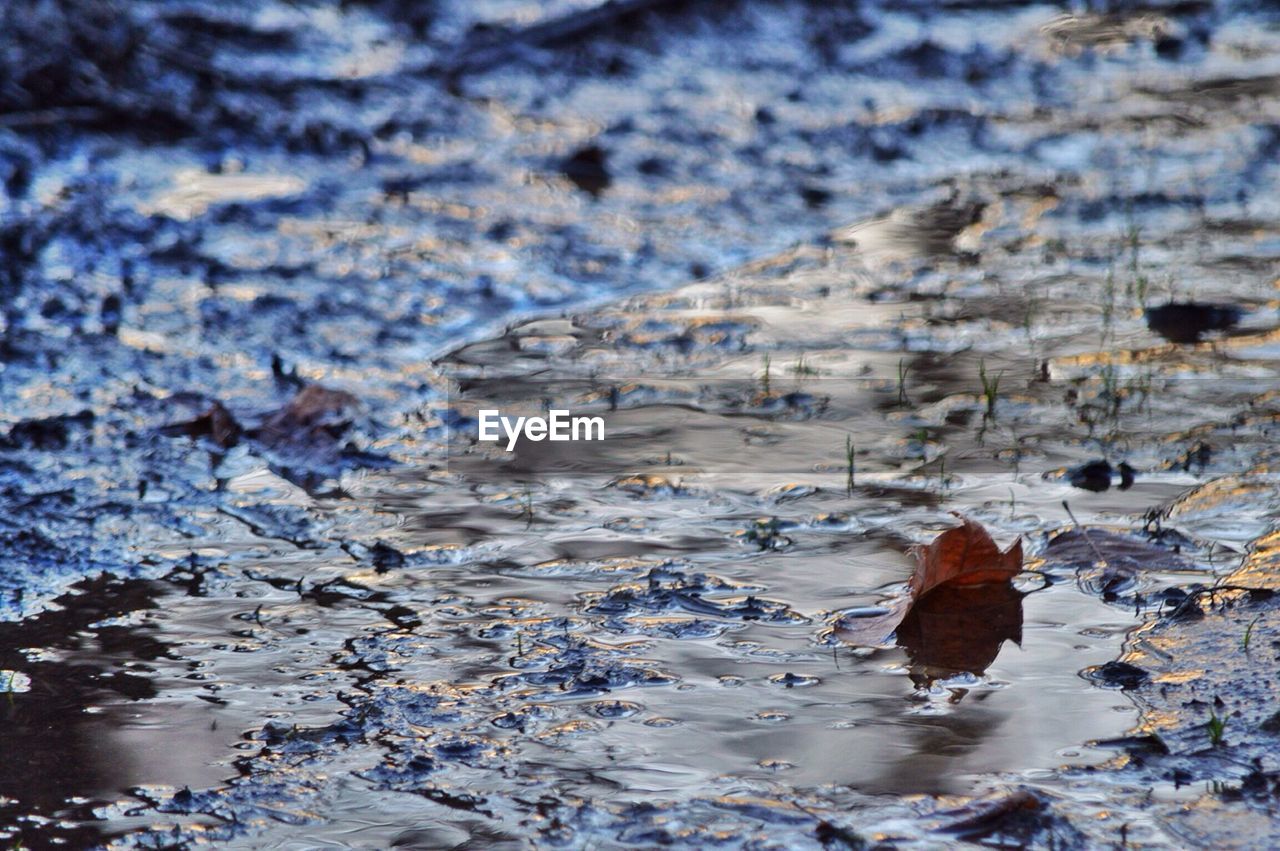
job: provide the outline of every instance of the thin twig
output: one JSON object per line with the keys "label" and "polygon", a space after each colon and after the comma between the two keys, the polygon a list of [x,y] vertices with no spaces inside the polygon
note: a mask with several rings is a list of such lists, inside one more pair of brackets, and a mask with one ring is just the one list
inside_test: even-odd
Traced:
{"label": "thin twig", "polygon": [[1086,541],[1099,561],[1105,567],[1110,567],[1108,561],[1088,535],[1088,530],[1083,527],[1079,522],[1070,508],[1067,501],[1063,499],[1062,504],[1076,528],[1082,533]]}

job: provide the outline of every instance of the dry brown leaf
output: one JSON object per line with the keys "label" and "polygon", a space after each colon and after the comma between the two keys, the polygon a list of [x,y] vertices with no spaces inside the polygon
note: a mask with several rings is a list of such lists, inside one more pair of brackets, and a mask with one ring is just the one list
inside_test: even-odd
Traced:
{"label": "dry brown leaf", "polygon": [[985,529],[980,524],[961,516],[962,525],[943,532],[928,546],[914,547],[912,551],[917,560],[917,567],[909,583],[909,592],[914,599],[919,599],[942,584],[971,585],[1008,582],[1021,571],[1023,559],[1021,539],[1017,541],[1003,554]]}
{"label": "dry brown leaf", "polygon": [[[895,630],[911,616],[919,604],[936,589],[969,589],[992,583],[992,600],[1006,602],[1009,581],[1022,570],[1023,555],[1020,538],[1003,553],[980,524],[961,516],[962,525],[942,532],[930,545],[911,548],[918,564],[908,583],[907,595],[888,604],[884,610],[861,617],[845,617],[835,625],[835,636],[850,644],[872,646],[883,644]],[[966,609],[973,609],[978,602],[971,594],[966,596]],[[916,643],[923,644],[923,636],[912,633]],[[938,613],[931,606],[931,616],[936,619]],[[1018,621],[1020,627],[1020,605]]]}
{"label": "dry brown leaf", "polygon": [[267,419],[254,436],[268,446],[279,447],[288,445],[327,444],[337,439],[350,424],[352,414],[359,404],[358,398],[349,393],[313,384],[302,389],[282,408]]}

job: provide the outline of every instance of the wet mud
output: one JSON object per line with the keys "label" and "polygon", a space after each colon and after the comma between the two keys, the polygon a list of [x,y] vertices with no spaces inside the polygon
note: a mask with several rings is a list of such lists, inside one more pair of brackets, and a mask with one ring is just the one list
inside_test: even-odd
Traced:
{"label": "wet mud", "polygon": [[[957,841],[1020,847],[1274,847],[1275,699],[1277,336],[1277,17],[1264,3],[1163,3],[1085,14],[1048,4],[566,3],[126,4],[54,1],[0,11],[0,299],[0,705],[6,761],[0,773],[0,832],[21,847],[949,847]],[[911,548],[955,524],[954,511],[982,523],[1003,546],[1022,538],[1029,570],[1003,593],[946,592],[913,609],[888,641],[846,641],[849,623],[881,615],[906,593]],[[599,443],[522,443],[514,453],[474,441],[477,411],[489,407],[599,414],[610,437]]]}

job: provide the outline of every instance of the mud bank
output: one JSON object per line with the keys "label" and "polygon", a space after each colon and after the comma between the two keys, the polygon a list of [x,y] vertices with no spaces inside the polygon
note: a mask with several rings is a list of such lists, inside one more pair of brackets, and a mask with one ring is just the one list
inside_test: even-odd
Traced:
{"label": "mud bank", "polygon": [[[0,530],[7,771],[0,775],[0,819],[12,842],[137,847],[230,842],[252,847],[944,846],[958,839],[1052,847],[1273,845],[1272,598],[1274,565],[1277,299],[1276,20],[1261,4],[1157,4],[1124,13],[1071,16],[1055,5],[869,4],[839,12],[800,3],[435,4],[252,5],[49,3],[2,28],[9,83],[0,89],[4,326],[0,386]],[[837,625],[897,594],[910,571],[906,549],[954,523],[953,510],[982,522],[1004,545],[1021,535],[1039,572],[1000,619],[940,657],[923,641],[855,649],[838,640]],[[621,439],[555,451],[492,452],[469,441],[480,402],[598,410]]]}

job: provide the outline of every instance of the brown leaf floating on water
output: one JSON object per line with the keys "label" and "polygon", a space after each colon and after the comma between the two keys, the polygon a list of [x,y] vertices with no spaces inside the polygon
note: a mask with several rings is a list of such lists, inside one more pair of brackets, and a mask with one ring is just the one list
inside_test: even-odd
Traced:
{"label": "brown leaf floating on water", "polygon": [[[885,610],[866,617],[845,618],[836,624],[835,635],[849,644],[872,646],[881,645],[933,591],[940,589],[967,589],[990,585],[992,601],[1007,602],[1009,582],[1022,570],[1023,553],[1020,539],[1002,553],[982,525],[961,516],[962,525],[942,532],[930,545],[914,547],[911,551],[916,560],[916,568],[908,583],[907,595],[894,602]],[[965,609],[971,609],[976,603],[974,594],[963,594]],[[936,619],[938,606],[930,604],[930,615]],[[1007,622],[1012,615],[1006,615],[1003,620]]]}
{"label": "brown leaf floating on water", "polygon": [[929,546],[914,547],[912,551],[917,560],[917,567],[909,583],[909,593],[917,600],[943,584],[960,585],[973,585],[1008,582],[1021,571],[1023,559],[1021,538],[1002,553],[982,525],[961,516],[962,525],[942,532]]}

